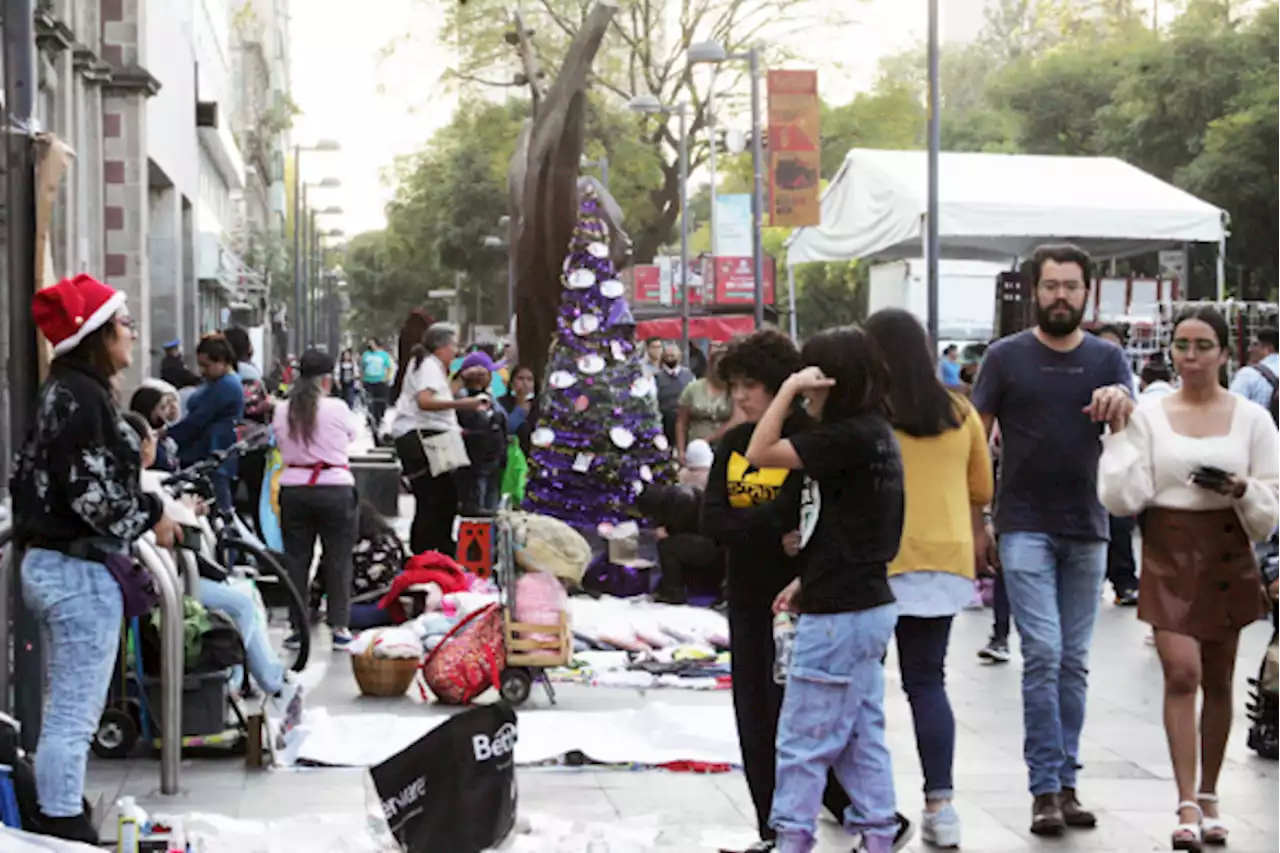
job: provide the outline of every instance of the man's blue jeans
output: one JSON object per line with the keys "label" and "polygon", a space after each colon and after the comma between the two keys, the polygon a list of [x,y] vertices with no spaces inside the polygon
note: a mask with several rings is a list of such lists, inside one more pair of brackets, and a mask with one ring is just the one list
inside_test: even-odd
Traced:
{"label": "man's blue jeans", "polygon": [[883,660],[897,621],[896,605],[891,604],[867,610],[834,614],[806,614],[799,621],[778,730],[776,786],[769,825],[777,830],[778,853],[809,853],[815,846],[816,817],[821,809],[830,768],[853,801],[843,817],[846,830],[862,833],[868,853],[889,853],[897,827],[891,757],[885,742]]}
{"label": "man's blue jeans", "polygon": [[1063,788],[1076,788],[1079,744],[1085,718],[1089,650],[1106,570],[1107,542],[1029,532],[1011,532],[999,536],[999,553],[1014,623],[1019,633],[1023,658],[1024,756],[1029,772],[1029,785],[1032,795],[1058,792]]}
{"label": "man's blue jeans", "polygon": [[268,634],[251,597],[227,585],[200,577],[198,586],[199,602],[208,609],[220,611],[228,616],[236,626],[245,647],[246,661],[250,674],[264,692],[275,695],[284,688],[284,668],[270,646]]}
{"label": "man's blue jeans", "polygon": [[20,570],[23,600],[40,623],[46,646],[46,692],[42,727],[34,763],[40,812],[49,817],[73,817],[81,814],[87,754],[92,738],[98,728],[117,657],[124,607],[119,585],[103,564],[70,557],[55,551],[34,548],[27,551]]}

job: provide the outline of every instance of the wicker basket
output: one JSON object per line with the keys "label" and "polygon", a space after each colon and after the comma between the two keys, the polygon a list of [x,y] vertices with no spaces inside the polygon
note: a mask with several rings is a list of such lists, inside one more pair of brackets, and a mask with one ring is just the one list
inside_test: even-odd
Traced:
{"label": "wicker basket", "polygon": [[362,695],[380,697],[399,697],[405,694],[412,683],[420,662],[418,658],[381,658],[373,655],[373,643],[361,654],[351,656],[355,678]]}

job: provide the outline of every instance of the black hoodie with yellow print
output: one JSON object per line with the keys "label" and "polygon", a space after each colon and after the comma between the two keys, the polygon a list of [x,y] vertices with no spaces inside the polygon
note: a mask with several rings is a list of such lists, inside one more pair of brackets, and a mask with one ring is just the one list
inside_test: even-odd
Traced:
{"label": "black hoodie with yellow print", "polygon": [[[799,558],[788,557],[782,547],[783,535],[797,528],[803,472],[752,466],[745,455],[755,424],[738,425],[727,432],[717,446],[704,497],[703,532],[717,541],[727,552],[729,601],[773,599],[799,573]],[[803,427],[806,418],[798,412],[784,423],[783,435],[789,435]]]}

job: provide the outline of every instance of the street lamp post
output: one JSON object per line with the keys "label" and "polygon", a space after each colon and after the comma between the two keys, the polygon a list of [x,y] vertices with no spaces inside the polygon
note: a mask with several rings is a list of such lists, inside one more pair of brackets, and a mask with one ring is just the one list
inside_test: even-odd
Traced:
{"label": "street lamp post", "polygon": [[762,236],[764,203],[763,188],[763,149],[759,86],[759,48],[753,45],[746,52],[729,54],[721,44],[709,41],[692,44],[687,51],[688,64],[708,63],[715,65],[728,61],[747,61],[751,86],[752,158],[753,172],[752,214],[753,270],[755,326],[759,329],[764,323],[763,254]]}
{"label": "street lamp post", "polygon": [[309,348],[316,345],[320,330],[320,309],[317,305],[324,276],[324,261],[320,238],[330,233],[317,230],[317,219],[322,216],[340,215],[345,212],[341,206],[331,205],[321,209],[312,208],[307,218],[309,223],[307,247],[308,276],[305,309],[299,322],[303,323],[303,329],[305,333],[305,347]]}
{"label": "street lamp post", "polygon": [[601,183],[607,190],[609,182],[609,160],[607,155],[602,154],[600,158],[596,160],[589,159],[584,155],[581,159],[581,167],[588,168],[599,167],[601,174]]}
{"label": "street lamp post", "polygon": [[938,293],[939,287],[938,272],[940,247],[938,228],[939,202],[940,100],[940,72],[939,17],[938,0],[928,0],[928,93],[929,103],[928,126],[928,171],[926,227],[927,332],[935,348],[938,340]]}
{"label": "street lamp post", "polygon": [[685,362],[688,363],[690,356],[690,314],[688,268],[689,263],[688,234],[688,150],[687,129],[688,107],[683,102],[671,107],[664,106],[654,95],[638,95],[629,102],[629,108],[636,112],[647,114],[664,114],[677,116],[678,122],[680,228],[681,233],[680,250],[681,314],[682,342]]}
{"label": "street lamp post", "polygon": [[295,329],[294,340],[295,352],[301,354],[304,335],[300,325],[304,304],[303,288],[304,284],[303,271],[302,236],[301,232],[303,215],[305,207],[305,186],[301,178],[301,152],[334,152],[340,150],[340,145],[336,140],[324,139],[311,146],[294,145],[294,206],[293,213],[294,259],[294,321],[290,326]]}

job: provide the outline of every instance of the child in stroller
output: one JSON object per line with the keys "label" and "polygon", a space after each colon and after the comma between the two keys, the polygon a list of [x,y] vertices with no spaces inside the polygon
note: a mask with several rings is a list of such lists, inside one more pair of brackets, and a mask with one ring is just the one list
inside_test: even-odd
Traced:
{"label": "child in stroller", "polygon": [[[358,619],[358,609],[380,600],[390,588],[393,580],[403,569],[407,556],[405,546],[391,525],[368,500],[360,502],[358,540],[352,555],[352,591],[353,619]],[[313,615],[319,612],[324,592],[321,576],[317,575],[310,589],[310,605]]]}
{"label": "child in stroller", "polygon": [[[239,633],[245,649],[245,661],[251,677],[266,695],[272,718],[280,721],[282,736],[301,721],[303,687],[292,680],[270,644],[266,628],[259,616],[256,605],[251,597],[231,586],[222,579],[201,576],[198,580],[198,600],[206,609],[220,611],[229,617]],[[127,412],[123,418],[138,435],[141,451],[143,489],[159,496],[164,503],[166,513],[185,526],[196,526],[198,507],[184,501],[175,500],[161,484],[165,472],[155,471],[157,439],[146,420],[135,412]]]}

